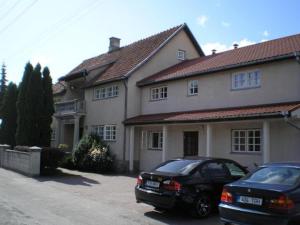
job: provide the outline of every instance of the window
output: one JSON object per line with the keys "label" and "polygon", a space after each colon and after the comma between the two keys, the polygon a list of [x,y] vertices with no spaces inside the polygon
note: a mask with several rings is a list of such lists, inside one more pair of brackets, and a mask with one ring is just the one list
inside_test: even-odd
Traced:
{"label": "window", "polygon": [[158,166],[155,170],[155,171],[160,172],[172,173],[179,174],[177,173],[183,174],[187,174],[190,172],[200,164],[199,161],[191,160],[170,160]]}
{"label": "window", "polygon": [[104,99],[108,98],[117,97],[119,94],[119,87],[116,85],[113,86],[105,87],[95,89],[94,94],[94,98],[97,99]]}
{"label": "window", "polygon": [[166,99],[168,94],[167,95],[168,89],[165,85],[164,87],[160,87],[154,88],[151,89],[151,100],[154,101],[159,100]]}
{"label": "window", "polygon": [[260,87],[261,83],[261,73],[258,71],[252,71],[250,72],[246,72],[234,74],[232,76],[232,89],[240,89],[253,88]]}
{"label": "window", "polygon": [[246,175],[246,174],[243,170],[243,169],[239,167],[236,163],[230,162],[226,162],[225,164],[229,171],[231,175],[231,176],[236,177],[242,177]]}
{"label": "window", "polygon": [[180,60],[185,60],[186,58],[186,54],[184,53],[187,53],[183,50],[178,50],[177,55],[177,59]]}
{"label": "window", "polygon": [[191,80],[193,81],[189,81],[188,84],[188,95],[197,95],[198,93],[198,80]]}
{"label": "window", "polygon": [[101,125],[97,126],[93,126],[93,132],[99,135],[100,138],[105,141],[115,141],[116,139],[116,126],[114,125]]}
{"label": "window", "polygon": [[150,132],[149,135],[149,148],[152,149],[158,149],[158,150],[162,149],[163,137],[162,132]]}
{"label": "window", "polygon": [[259,129],[253,129],[249,130],[232,130],[232,151],[235,152],[260,152],[261,150],[261,130]]}
{"label": "window", "polygon": [[228,175],[224,167],[224,164],[220,162],[211,162],[206,164],[202,167],[201,174],[202,174],[206,177],[215,178],[224,178]]}
{"label": "window", "polygon": [[55,129],[52,129],[51,136],[51,140],[56,140],[56,134]]}

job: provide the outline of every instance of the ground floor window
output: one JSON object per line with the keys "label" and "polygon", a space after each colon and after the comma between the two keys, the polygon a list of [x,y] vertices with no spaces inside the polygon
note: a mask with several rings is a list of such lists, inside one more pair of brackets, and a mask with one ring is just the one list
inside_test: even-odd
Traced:
{"label": "ground floor window", "polygon": [[162,149],[163,137],[162,132],[152,131],[154,132],[149,132],[149,148],[151,149],[160,150]]}
{"label": "ground floor window", "polygon": [[261,129],[244,129],[242,130],[232,130],[232,151],[235,152],[260,152],[261,150]]}
{"label": "ground floor window", "polygon": [[51,135],[51,139],[52,141],[56,140],[56,134],[55,129],[52,129]]}
{"label": "ground floor window", "polygon": [[99,135],[100,138],[105,141],[115,141],[116,139],[116,126],[114,125],[96,125],[98,126],[93,126],[93,132]]}

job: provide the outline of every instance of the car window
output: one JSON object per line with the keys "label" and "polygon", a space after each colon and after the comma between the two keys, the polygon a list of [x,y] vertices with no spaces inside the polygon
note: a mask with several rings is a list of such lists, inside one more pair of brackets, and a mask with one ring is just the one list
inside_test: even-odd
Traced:
{"label": "car window", "polygon": [[255,172],[245,179],[246,181],[251,182],[268,184],[283,185],[287,185],[292,186],[298,183],[300,179],[300,170],[299,168],[289,167],[263,167]]}
{"label": "car window", "polygon": [[242,177],[246,175],[246,174],[240,166],[233,162],[226,162],[225,164],[229,171],[231,175],[231,176],[238,177]]}
{"label": "car window", "polygon": [[216,178],[223,178],[227,176],[227,172],[225,168],[223,163],[219,162],[211,162],[206,164],[202,167],[201,172],[205,177]]}
{"label": "car window", "polygon": [[174,173],[187,174],[191,171],[197,166],[199,165],[200,161],[190,160],[175,160],[173,161],[169,161],[159,166],[155,169],[153,170],[160,172]]}

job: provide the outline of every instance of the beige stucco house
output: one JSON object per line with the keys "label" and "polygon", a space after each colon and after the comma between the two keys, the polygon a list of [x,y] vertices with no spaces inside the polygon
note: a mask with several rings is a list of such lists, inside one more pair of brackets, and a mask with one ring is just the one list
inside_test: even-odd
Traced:
{"label": "beige stucco house", "polygon": [[205,56],[186,24],[184,24],[120,48],[120,39],[111,38],[108,53],[86,60],[65,76],[60,78],[60,82],[54,86],[54,92],[57,99],[55,120],[52,127],[56,130],[53,145],[64,143],[72,148],[84,133],[97,132],[110,146],[116,157],[119,169],[140,170],[147,170],[161,162],[171,158],[195,155],[231,158],[250,168],[268,161],[300,160],[299,148],[300,144],[300,34],[245,47],[238,48],[228,51]]}

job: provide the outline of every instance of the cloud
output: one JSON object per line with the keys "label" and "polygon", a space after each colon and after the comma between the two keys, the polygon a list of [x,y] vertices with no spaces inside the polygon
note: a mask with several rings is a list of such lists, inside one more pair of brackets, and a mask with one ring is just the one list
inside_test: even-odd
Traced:
{"label": "cloud", "polygon": [[264,37],[268,37],[269,36],[269,32],[266,30],[265,31],[264,30],[262,34]]}
{"label": "cloud", "polygon": [[223,21],[222,20],[221,25],[224,27],[230,27],[231,24],[227,22]]}
{"label": "cloud", "polygon": [[208,19],[208,17],[204,15],[202,15],[197,18],[197,22],[201,27],[205,27],[205,25]]}
{"label": "cloud", "polygon": [[233,44],[238,44],[239,47],[243,47],[249,45],[255,44],[256,42],[246,39],[248,38],[241,39],[243,40],[233,42],[231,45],[227,45],[219,42],[213,42],[207,43],[203,45],[202,44],[202,48],[206,55],[208,55],[212,54],[212,50],[214,49],[217,50],[217,53],[233,49]]}

